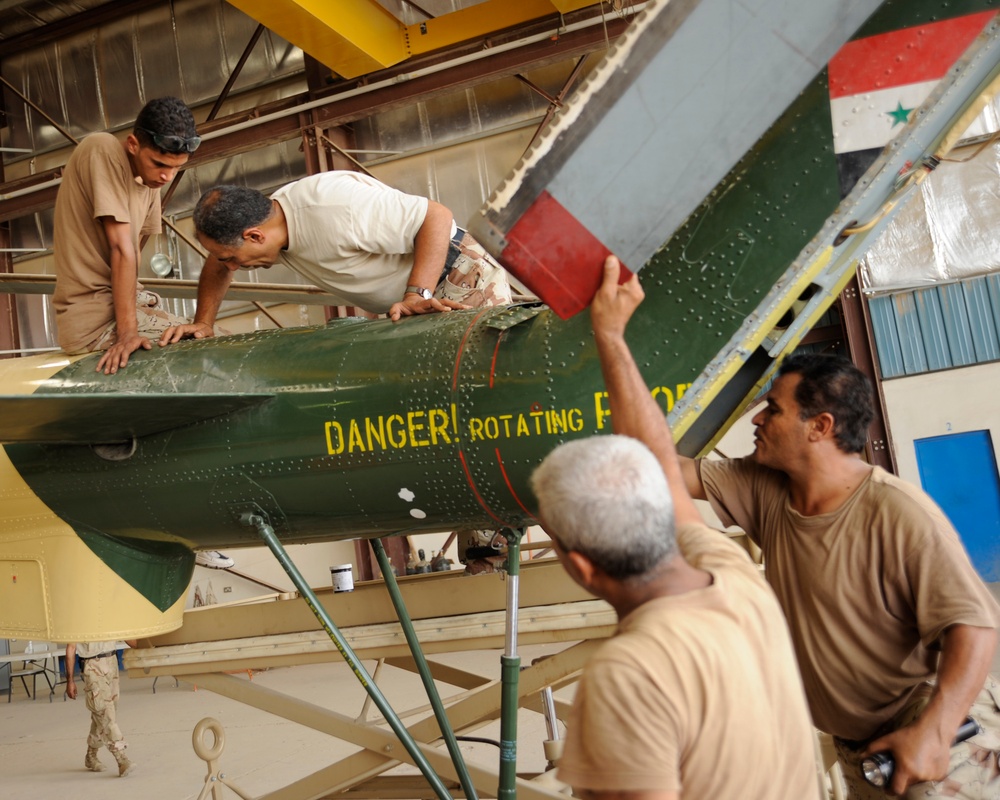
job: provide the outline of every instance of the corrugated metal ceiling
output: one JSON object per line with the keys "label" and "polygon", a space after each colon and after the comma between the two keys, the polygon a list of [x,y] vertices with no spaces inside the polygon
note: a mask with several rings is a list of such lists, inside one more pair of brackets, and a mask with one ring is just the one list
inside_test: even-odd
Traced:
{"label": "corrugated metal ceiling", "polygon": [[[7,124],[0,139],[6,184],[21,192],[17,180],[46,187],[71,150],[62,128],[78,139],[95,130],[127,130],[138,107],[148,98],[173,93],[198,110],[195,118],[203,118],[253,34],[257,24],[225,0],[118,0],[111,2],[12,2],[0,0],[0,73],[12,88],[3,87]],[[406,191],[426,194],[447,203],[461,222],[475,209],[521,154],[580,58],[579,50],[566,61],[542,54],[541,66],[525,62],[522,81],[506,71],[468,70],[468,85],[445,78],[440,93],[356,115],[351,128],[359,160],[370,163],[377,176]],[[250,146],[188,168],[165,213],[187,229],[186,215],[203,189],[220,182],[246,183],[265,191],[307,173],[302,136],[294,131],[261,141],[249,130],[239,137]],[[232,124],[293,102],[309,100],[302,51],[268,30],[252,49],[221,115]],[[14,255],[15,271],[51,274],[52,207],[41,203],[38,209],[10,219],[9,245],[35,252]],[[18,296],[22,345],[43,346],[51,339],[46,300],[36,296]],[[174,242],[175,277],[196,279],[202,257],[182,242]],[[471,4],[468,0],[422,1],[418,5],[428,14],[445,14]],[[427,16],[406,7],[403,0],[383,0],[383,4],[406,25]],[[536,30],[530,35],[551,52],[555,43]],[[588,24],[597,36],[607,29],[599,15]],[[144,255],[167,247],[161,236],[150,244]],[[175,313],[190,314],[190,302],[177,300]],[[14,93],[18,92],[38,106],[37,111]],[[296,282],[292,276],[272,276],[274,280]],[[564,31],[559,43],[575,41]],[[34,199],[8,197],[8,204]]]}

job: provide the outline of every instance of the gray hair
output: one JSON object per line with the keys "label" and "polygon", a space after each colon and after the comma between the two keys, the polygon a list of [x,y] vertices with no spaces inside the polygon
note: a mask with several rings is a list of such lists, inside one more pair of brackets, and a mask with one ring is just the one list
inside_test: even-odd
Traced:
{"label": "gray hair", "polygon": [[647,447],[637,440],[621,435],[592,436],[562,444],[550,453],[535,470],[531,478],[531,486],[538,501],[543,524],[552,527],[551,534],[564,550],[581,552],[614,579],[624,580],[652,573],[661,562],[677,554],[673,504],[666,478],[657,459]]}

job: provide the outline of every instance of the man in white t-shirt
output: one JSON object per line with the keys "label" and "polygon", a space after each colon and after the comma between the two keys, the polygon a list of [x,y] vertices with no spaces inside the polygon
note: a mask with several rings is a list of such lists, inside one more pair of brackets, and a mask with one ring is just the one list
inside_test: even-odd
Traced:
{"label": "man in white t-shirt", "polygon": [[218,186],[203,194],[193,214],[198,238],[210,253],[200,277],[197,308],[193,323],[169,329],[160,340],[161,346],[188,337],[210,337],[219,306],[236,270],[266,268],[281,263],[351,305],[398,320],[404,316],[510,303],[510,290],[506,274],[470,235],[458,228],[446,206],[423,197],[403,193],[359,172],[333,171],[310,176],[282,187],[270,197],[247,187]]}

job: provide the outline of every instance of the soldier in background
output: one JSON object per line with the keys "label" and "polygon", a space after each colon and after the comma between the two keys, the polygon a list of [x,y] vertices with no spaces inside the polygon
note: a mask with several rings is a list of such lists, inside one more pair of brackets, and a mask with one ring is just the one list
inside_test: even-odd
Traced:
{"label": "soldier in background", "polygon": [[[85,765],[87,769],[96,772],[104,771],[106,766],[99,760],[98,751],[102,745],[107,747],[117,762],[120,777],[124,777],[134,771],[134,765],[125,753],[127,745],[117,722],[117,703],[119,695],[119,674],[116,654],[121,644],[116,641],[69,643],[66,650],[67,694],[74,701],[78,693],[74,677],[75,655],[80,657],[87,707],[91,714],[91,721]],[[133,648],[136,644],[135,640],[127,640],[126,644]]]}

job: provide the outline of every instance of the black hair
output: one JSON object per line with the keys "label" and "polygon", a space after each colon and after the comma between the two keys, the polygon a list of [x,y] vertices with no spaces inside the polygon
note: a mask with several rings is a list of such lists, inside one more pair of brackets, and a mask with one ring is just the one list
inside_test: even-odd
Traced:
{"label": "black hair", "polygon": [[222,185],[213,188],[204,193],[195,207],[193,218],[197,232],[226,247],[242,245],[242,233],[248,228],[260,225],[273,215],[272,201],[259,191],[245,187],[230,185]]}
{"label": "black hair", "polygon": [[835,419],[834,435],[840,450],[847,453],[856,453],[862,450],[868,435],[868,429],[874,417],[874,406],[871,382],[854,364],[842,356],[808,353],[794,353],[786,358],[779,367],[778,375],[799,374],[800,381],[795,391],[795,398],[800,408],[800,419],[805,420],[825,412],[830,413]]}
{"label": "black hair", "polygon": [[133,134],[144,147],[154,147],[162,153],[173,152],[164,150],[154,143],[153,134],[164,136],[178,136],[188,140],[198,135],[192,111],[179,98],[167,96],[151,100],[141,109],[134,123]]}

